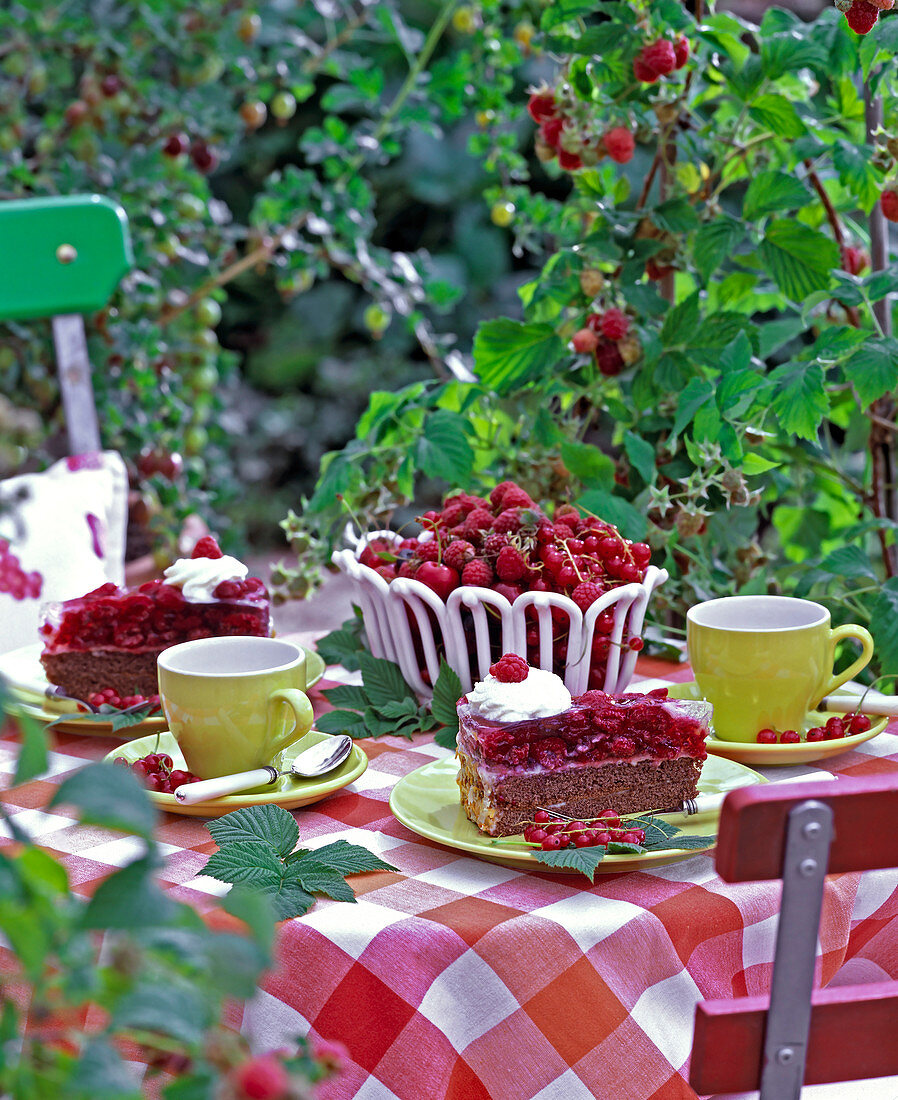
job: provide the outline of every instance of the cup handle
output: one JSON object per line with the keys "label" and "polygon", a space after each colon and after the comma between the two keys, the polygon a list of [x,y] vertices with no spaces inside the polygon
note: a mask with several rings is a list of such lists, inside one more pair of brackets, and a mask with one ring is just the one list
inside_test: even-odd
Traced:
{"label": "cup handle", "polygon": [[830,630],[830,653],[831,663],[835,658],[835,648],[838,642],[846,638],[853,638],[861,642],[862,652],[858,658],[844,671],[831,677],[823,693],[824,697],[831,694],[839,687],[852,678],[868,664],[872,657],[874,648],[874,643],[871,634],[862,626],[855,624],[845,624]]}
{"label": "cup handle", "polygon": [[[273,753],[277,754],[306,735],[312,727],[314,716],[313,707],[306,694],[298,689],[288,688],[273,691],[268,698],[269,729],[271,733],[271,748]],[[287,716],[288,712],[292,712],[295,722],[292,728],[288,727]]]}

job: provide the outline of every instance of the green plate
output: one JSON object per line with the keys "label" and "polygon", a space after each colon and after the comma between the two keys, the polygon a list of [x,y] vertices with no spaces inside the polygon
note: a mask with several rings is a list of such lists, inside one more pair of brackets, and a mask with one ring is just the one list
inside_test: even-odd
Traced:
{"label": "green plate", "polygon": [[[844,753],[871,739],[884,731],[890,719],[880,716],[868,715],[872,726],[863,733],[817,742],[800,742],[792,744],[760,744],[752,742],[736,742],[721,740],[711,736],[706,741],[708,752],[716,756],[748,765],[763,766],[780,766],[806,764]],[[676,699],[699,700],[703,697],[695,681],[670,685],[669,696]],[[809,711],[804,722],[805,729],[825,725],[826,720],[835,715],[845,716],[843,711]]]}
{"label": "green plate", "polygon": [[[0,674],[6,682],[14,701],[14,712],[45,722],[54,721],[70,713],[72,718],[55,724],[54,729],[88,735],[122,738],[136,734],[160,731],[166,728],[165,718],[161,715],[148,718],[124,731],[113,731],[111,722],[86,721],[82,718],[74,701],[46,694],[52,689],[39,662],[43,643],[36,643],[0,655]],[[305,647],[301,647],[306,655],[307,689],[313,687],[323,676],[327,665],[318,653]]]}
{"label": "green plate", "polygon": [[[421,836],[485,860],[521,869],[572,873],[571,869],[550,867],[537,861],[528,847],[505,843],[497,844],[473,825],[462,810],[456,777],[459,765],[453,757],[426,764],[398,781],[391,794],[390,809],[400,822]],[[709,756],[705,762],[699,784],[699,794],[726,793],[737,788],[768,782],[763,776],[740,764],[722,758]],[[698,852],[711,850],[713,844],[706,849],[648,852],[640,855],[610,854],[598,865],[597,873],[618,873],[648,869],[690,858]],[[716,834],[719,810],[676,821],[686,835],[700,836]]]}
{"label": "green plate", "polygon": [[[368,757],[355,742],[347,759],[340,767],[324,776],[308,779],[295,776],[281,777],[274,786],[255,792],[243,792],[191,805],[182,805],[173,795],[149,791],[151,800],[162,810],[189,816],[218,817],[235,810],[251,806],[272,804],[291,809],[317,802],[348,785],[364,773],[368,764]],[[105,761],[112,762],[120,756],[132,763],[152,752],[164,752],[172,757],[174,768],[187,768],[183,757],[171,732],[166,729],[156,735],[148,735],[119,746],[106,755]],[[282,756],[283,766],[287,767],[299,751],[331,736],[313,729],[301,741],[285,750]]]}

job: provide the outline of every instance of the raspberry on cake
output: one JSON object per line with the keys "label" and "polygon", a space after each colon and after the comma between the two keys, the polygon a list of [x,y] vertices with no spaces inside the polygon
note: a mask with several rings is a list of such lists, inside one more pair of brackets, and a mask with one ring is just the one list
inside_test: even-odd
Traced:
{"label": "raspberry on cake", "polygon": [[40,657],[47,679],[70,697],[87,700],[93,693],[110,689],[119,697],[155,695],[158,690],[156,663],[159,652],[176,643],[214,635],[271,635],[270,600],[263,580],[247,576],[247,567],[232,556],[223,555],[215,540],[206,536],[198,542],[190,559],[180,559],[164,571],[163,577],[132,588],[120,588],[110,582],[81,597],[43,607],[40,634],[45,646]]}
{"label": "raspberry on cake", "polygon": [[694,798],[706,753],[705,742],[711,710],[710,703],[671,701],[665,688],[645,694],[612,695],[593,690],[573,699],[558,675],[531,667],[521,679],[517,659],[505,654],[491,669],[490,674],[459,701],[458,776],[462,805],[469,819],[490,837],[518,833],[540,808],[587,820],[610,808],[620,814],[679,808],[685,800]]}

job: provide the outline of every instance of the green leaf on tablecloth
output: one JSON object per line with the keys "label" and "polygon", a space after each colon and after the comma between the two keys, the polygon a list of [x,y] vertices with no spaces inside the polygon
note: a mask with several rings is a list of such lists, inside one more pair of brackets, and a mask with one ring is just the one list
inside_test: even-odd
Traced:
{"label": "green leaf on tablecloth", "polygon": [[597,868],[604,858],[606,853],[605,847],[600,846],[575,849],[563,849],[556,851],[533,850],[533,855],[537,861],[553,867],[560,867],[573,869],[582,872],[592,883]]}
{"label": "green leaf on tablecloth", "polygon": [[441,747],[448,749],[453,750],[457,747],[457,730],[450,727],[443,727],[434,734],[434,742]]}
{"label": "green leaf on tablecloth", "polygon": [[157,820],[157,813],[145,789],[129,770],[109,763],[102,762],[88,765],[63,780],[49,804],[50,809],[64,805],[74,805],[79,809],[81,822],[131,833],[150,840]]}
{"label": "green leaf on tablecloth", "polygon": [[354,845],[342,839],[316,849],[308,854],[314,861],[341,875],[360,873],[375,870],[385,870],[396,871],[395,867],[385,862],[362,846]]}
{"label": "green leaf on tablecloth", "polygon": [[340,734],[344,733],[355,739],[370,736],[370,732],[364,722],[361,715],[355,711],[343,710],[335,710],[324,713],[316,719],[315,726],[319,731],[330,734]]}
{"label": "green leaf on tablecloth", "polygon": [[340,685],[334,688],[324,690],[322,693],[330,704],[335,708],[354,710],[361,710],[366,706],[368,701],[364,689],[358,685]]}
{"label": "green leaf on tablecloth", "polygon": [[385,718],[400,719],[404,717],[416,717],[418,712],[418,706],[416,700],[410,698],[406,698],[401,700],[390,700],[377,708],[378,713]]}
{"label": "green leaf on tablecloth", "polygon": [[431,709],[434,718],[445,726],[452,732],[453,740],[458,728],[457,702],[463,693],[460,678],[444,658],[441,658],[439,675],[434,686]]}
{"label": "green leaf on tablecloth", "polygon": [[359,666],[362,673],[365,693],[370,704],[375,708],[390,701],[407,697],[415,699],[415,693],[405,680],[398,665],[391,661],[376,657],[366,652],[359,655]]}
{"label": "green leaf on tablecloth", "polygon": [[362,639],[362,627],[360,619],[351,619],[343,623],[341,627],[322,637],[316,644],[317,653],[327,665],[341,665],[349,671],[358,670],[358,657],[364,650]]}
{"label": "green leaf on tablecloth", "polygon": [[354,892],[345,879],[321,863],[309,862],[309,856],[290,867],[284,879],[285,883],[296,883],[304,890],[310,893],[321,893],[335,900],[354,903],[356,900]]}
{"label": "green leaf on tablecloth", "polygon": [[207,829],[219,847],[241,841],[265,842],[279,855],[285,857],[294,849],[299,839],[299,828],[293,815],[282,807],[274,805],[261,805],[239,809],[207,823]]}
{"label": "green leaf on tablecloth", "polygon": [[370,706],[365,708],[362,716],[369,735],[375,737],[394,734],[398,733],[400,728],[404,729],[408,723],[397,723],[395,719],[383,718],[375,708]]}
{"label": "green leaf on tablecloth", "polygon": [[212,854],[203,870],[203,874],[234,884],[239,883],[249,886],[263,886],[282,878],[283,866],[281,858],[271,845],[257,841],[235,841],[224,844],[217,852]]}
{"label": "green leaf on tablecloth", "polygon": [[[238,884],[243,891],[255,891],[267,901],[276,920],[292,918],[306,912],[314,903],[314,894],[320,893],[339,901],[355,901],[354,892],[344,880],[346,875],[373,870],[397,870],[366,849],[341,840],[312,851],[292,848],[298,838],[298,828],[292,814],[280,807],[253,805],[208,823],[207,828],[221,847],[209,859],[202,872],[221,881]],[[294,828],[286,831],[281,816],[291,819]]]}
{"label": "green leaf on tablecloth", "polygon": [[283,880],[276,886],[267,886],[262,889],[271,904],[276,920],[281,921],[303,915],[311,909],[315,901],[315,897],[306,891],[296,881]]}

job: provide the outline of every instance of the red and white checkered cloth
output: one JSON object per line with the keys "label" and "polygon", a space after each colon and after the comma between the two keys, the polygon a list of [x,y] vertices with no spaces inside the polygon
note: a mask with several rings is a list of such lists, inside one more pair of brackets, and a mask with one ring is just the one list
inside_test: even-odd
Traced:
{"label": "red and white checkered cloth", "polygon": [[[296,811],[303,846],[313,847],[341,838],[366,846],[399,869],[352,877],[357,905],[320,899],[308,915],[280,925],[276,968],[234,1020],[264,1050],[299,1032],[344,1042],[352,1058],[342,1075],[320,1088],[321,1100],[668,1100],[696,1097],[687,1080],[694,1005],[699,999],[766,992],[769,981],[779,901],[778,884],[723,884],[708,854],[638,872],[598,876],[592,887],[582,876],[508,869],[443,847],[406,830],[388,811],[389,792],[400,777],[447,753],[423,735],[412,742],[392,736],[362,743],[371,763],[355,783],[321,802]],[[898,978],[898,871],[828,878],[818,946],[818,980],[823,984]],[[56,733],[49,775],[3,795],[15,821],[64,862],[75,887],[86,892],[137,853],[137,843],[41,809],[65,774],[109,752],[110,739]],[[201,819],[165,814],[157,832],[167,862],[162,879],[174,896],[218,920],[216,899],[227,887],[200,873],[215,846]],[[897,721],[885,734],[820,766],[838,775],[898,774]],[[15,756],[15,736],[9,727],[0,741],[0,785],[8,788]],[[687,680],[688,670],[642,661],[643,674]],[[768,769],[769,779],[793,778],[811,767]],[[317,712],[326,708],[321,683],[313,694]]]}

